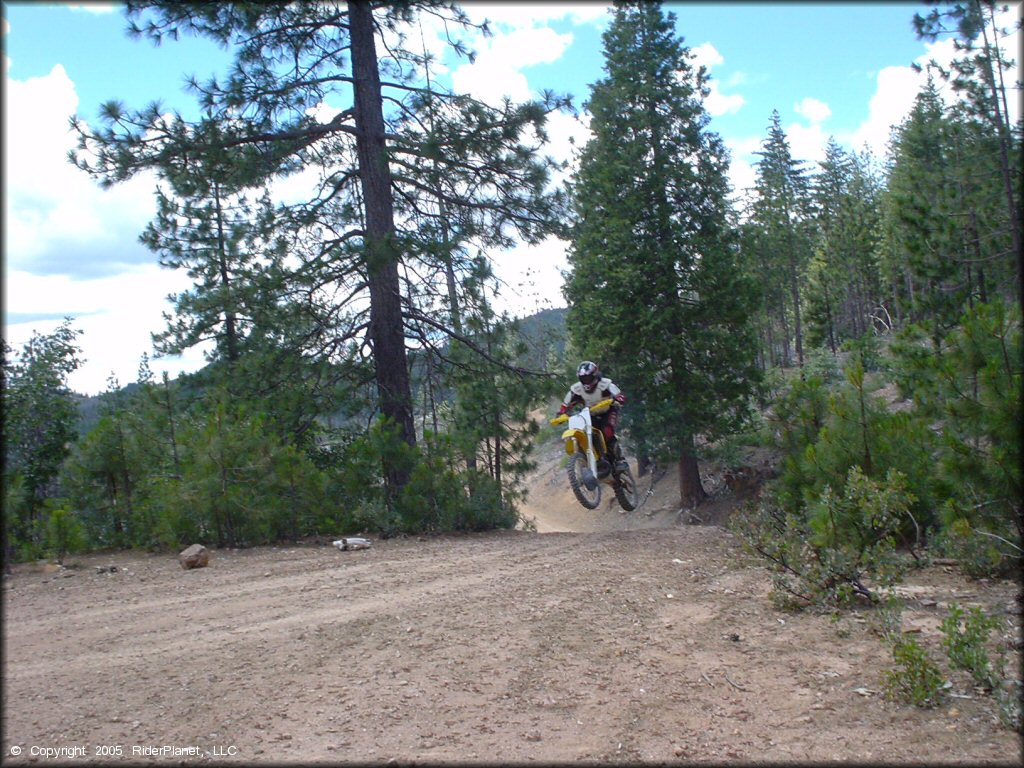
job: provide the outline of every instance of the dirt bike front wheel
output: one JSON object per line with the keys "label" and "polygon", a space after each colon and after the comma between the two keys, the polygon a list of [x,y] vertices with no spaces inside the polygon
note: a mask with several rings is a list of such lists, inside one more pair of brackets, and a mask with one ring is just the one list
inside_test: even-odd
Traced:
{"label": "dirt bike front wheel", "polygon": [[637,509],[640,502],[640,495],[637,489],[637,485],[629,467],[618,473],[614,482],[614,489],[616,497],[623,510],[629,512]]}
{"label": "dirt bike front wheel", "polygon": [[601,483],[593,483],[594,487],[591,491],[584,482],[585,474],[589,472],[588,462],[585,454],[578,452],[571,454],[567,471],[571,488],[576,498],[582,506],[588,509],[595,509],[599,506],[601,499]]}

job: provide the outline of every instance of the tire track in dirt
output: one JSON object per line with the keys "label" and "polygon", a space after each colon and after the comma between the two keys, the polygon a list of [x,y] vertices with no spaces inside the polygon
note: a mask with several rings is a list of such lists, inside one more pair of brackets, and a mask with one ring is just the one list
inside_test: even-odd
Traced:
{"label": "tire track in dirt", "polygon": [[[555,549],[562,555],[587,542],[578,537],[574,540],[539,541],[511,559],[498,557],[492,545],[475,554],[481,542],[469,542],[457,558],[440,558],[435,554],[411,554],[401,557],[366,558],[352,565],[337,565],[338,557],[359,558],[364,552],[339,554],[333,549],[305,550],[295,561],[295,572],[280,576],[265,576],[241,583],[227,568],[223,584],[217,568],[174,574],[182,580],[204,581],[187,585],[188,594],[125,599],[112,606],[69,605],[61,613],[31,619],[8,617],[8,660],[17,666],[19,678],[54,673],[54,659],[38,656],[38,638],[55,635],[68,641],[61,649],[66,661],[59,666],[65,674],[75,674],[72,664],[90,668],[100,663],[129,663],[149,655],[192,654],[203,647],[218,647],[226,641],[243,641],[246,635],[270,637],[286,634],[298,627],[348,623],[369,614],[398,614],[427,600],[440,603],[433,610],[442,610],[446,601],[484,600],[495,591],[492,586],[515,575],[535,561],[549,558]],[[69,660],[74,636],[88,632],[102,633],[88,642],[102,647],[95,651],[82,650]],[[146,646],[141,653],[121,653],[135,646],[140,636],[132,627],[145,627]],[[236,607],[247,605],[247,615],[259,610],[259,616],[243,615]],[[453,573],[457,573],[457,594],[452,596]],[[201,628],[202,632],[188,632],[188,628]],[[73,589],[66,599],[73,602]]]}
{"label": "tire track in dirt", "polygon": [[[5,578],[3,755],[14,745],[88,743],[199,745],[211,757],[214,746],[236,745],[235,763],[408,761],[501,763],[590,761],[603,762],[856,760],[1001,762],[1017,745],[1012,734],[992,726],[982,699],[958,701],[958,715],[896,707],[855,690],[879,688],[878,671],[890,661],[883,645],[865,631],[839,636],[827,616],[780,614],[769,605],[765,569],[746,561],[729,533],[713,527],[674,528],[582,534],[509,532],[377,541],[370,550],[342,553],[330,547],[263,548],[242,553],[214,552],[209,568],[184,573],[173,557],[89,556],[68,578],[23,574]],[[91,568],[112,561],[129,571],[103,576]]]}

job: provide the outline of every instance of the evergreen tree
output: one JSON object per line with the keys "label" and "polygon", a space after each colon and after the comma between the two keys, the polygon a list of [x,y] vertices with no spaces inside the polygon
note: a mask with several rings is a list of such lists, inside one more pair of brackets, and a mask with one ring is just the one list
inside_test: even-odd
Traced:
{"label": "evergreen tree", "polygon": [[889,325],[884,318],[876,318],[876,309],[882,311],[876,256],[879,233],[879,187],[871,172],[869,158],[851,156],[830,139],[820,171],[813,180],[814,219],[816,231],[813,256],[808,266],[806,287],[808,324],[808,340],[813,344],[827,343],[834,354],[843,340],[861,338],[879,319],[885,328]]}
{"label": "evergreen tree", "polygon": [[241,357],[244,342],[249,330],[260,314],[258,286],[261,278],[276,266],[273,257],[283,249],[283,243],[268,242],[273,232],[273,207],[266,193],[259,201],[259,210],[254,210],[244,194],[236,194],[222,182],[224,174],[220,173],[208,178],[196,178],[185,191],[178,184],[175,195],[157,189],[158,215],[139,239],[157,254],[162,267],[187,270],[196,284],[193,288],[174,297],[175,314],[165,316],[170,327],[155,338],[157,351],[166,354],[178,354],[205,341],[213,341],[214,347],[207,359],[234,363]]}
{"label": "evergreen tree", "polygon": [[809,215],[810,211],[809,182],[800,163],[792,158],[788,140],[782,128],[779,113],[774,110],[757,165],[757,177],[751,209],[751,218],[761,229],[759,246],[760,260],[763,266],[762,279],[771,284],[786,286],[786,293],[778,293],[775,319],[782,334],[781,363],[786,366],[790,365],[790,344],[795,349],[798,365],[802,367],[804,362],[801,293],[806,264],[810,257]]}
{"label": "evergreen tree", "polygon": [[137,442],[130,423],[133,419],[129,393],[119,388],[116,378],[108,378],[108,390],[101,395],[100,419],[88,433],[76,442],[62,469],[62,482],[69,496],[85,517],[84,525],[93,543],[100,546],[117,547],[129,545],[128,530],[135,532],[135,504],[139,483],[145,472],[144,459],[136,449]]}
{"label": "evergreen tree", "polygon": [[58,495],[57,480],[61,466],[77,433],[75,401],[67,385],[67,378],[82,362],[75,340],[80,331],[71,328],[71,317],[66,319],[51,335],[34,333],[18,355],[3,341],[2,375],[4,459],[3,480],[5,488],[17,487],[18,493],[5,495],[5,531],[6,538],[4,551],[7,562],[19,547],[30,556],[36,556],[43,541],[43,514],[46,501]]}
{"label": "evergreen tree", "polygon": [[1023,251],[1020,216],[1021,172],[1021,124],[1011,125],[1007,91],[1020,83],[1006,83],[1006,73],[1014,70],[1015,64],[1003,51],[1004,41],[1021,27],[1022,22],[1018,15],[1012,30],[999,27],[996,15],[998,11],[1005,13],[1009,7],[994,0],[968,0],[964,2],[940,2],[933,0],[929,3],[946,9],[935,8],[925,16],[915,13],[914,24],[918,37],[933,42],[944,34],[953,34],[956,49],[965,55],[953,61],[949,71],[939,70],[961,96],[969,112],[990,128],[989,132],[996,137],[1000,176],[1005,205],[1004,214],[1013,249],[1021,260]]}
{"label": "evergreen tree", "polygon": [[1008,298],[1016,293],[1019,275],[1002,204],[997,144],[994,137],[959,105],[945,109],[931,80],[895,135],[884,207],[886,233],[883,265],[888,276],[903,273],[896,296],[907,308],[908,320],[926,324],[933,349],[937,350],[948,331],[958,325],[962,314],[977,302],[986,303],[994,292]]}
{"label": "evergreen tree", "polygon": [[678,464],[681,502],[692,507],[706,496],[699,477],[697,436],[712,438],[733,427],[742,416],[755,378],[753,337],[747,318],[757,305],[753,285],[737,267],[737,249],[729,217],[726,151],[719,137],[708,130],[709,119],[701,100],[707,94],[704,70],[692,67],[690,51],[674,36],[674,14],[664,14],[658,3],[618,3],[604,37],[605,76],[593,85],[589,106],[593,137],[584,148],[572,186],[575,213],[565,294],[569,304],[568,325],[574,346],[609,370],[628,396],[626,414],[640,453],[669,455]]}
{"label": "evergreen tree", "polygon": [[[187,32],[217,39],[235,53],[235,64],[226,82],[192,83],[206,117],[192,124],[177,116],[165,120],[158,106],[132,113],[115,103],[105,106],[105,128],[95,132],[79,120],[80,150],[73,156],[79,166],[112,184],[148,167],[171,179],[192,163],[203,176],[227,162],[234,190],[257,188],[304,168],[317,168],[321,178],[309,197],[277,215],[293,225],[288,242],[300,279],[286,287],[289,297],[302,296],[322,311],[298,332],[308,346],[299,354],[327,359],[337,351],[357,379],[362,368],[354,363],[370,351],[379,412],[407,445],[415,444],[413,401],[405,343],[433,319],[431,302],[438,294],[415,286],[438,262],[435,235],[423,221],[452,221],[482,243],[506,243],[515,232],[529,237],[551,227],[552,200],[546,192],[548,167],[536,154],[546,113],[564,102],[491,107],[438,89],[426,91],[419,80],[424,57],[408,50],[404,36],[421,13],[436,15],[456,26],[469,23],[455,5],[427,1],[398,4],[353,1],[339,6],[310,2],[253,4],[249,3],[129,2],[129,17],[145,23],[134,30],[157,41]],[[393,500],[409,476],[398,465],[384,467]],[[349,105],[325,119],[319,111],[338,101]],[[433,130],[423,118],[426,102],[433,103]],[[437,178],[452,180],[446,188],[436,184]],[[441,262],[451,252],[442,247]]]}
{"label": "evergreen tree", "polygon": [[931,326],[931,335],[935,345],[955,323],[966,300],[966,289],[960,278],[954,180],[948,159],[950,150],[950,132],[938,93],[930,80],[928,84],[918,95],[910,113],[897,132],[892,150],[893,162],[888,178],[886,209],[890,230],[889,272],[902,271],[904,280],[901,292],[911,321],[928,321]]}

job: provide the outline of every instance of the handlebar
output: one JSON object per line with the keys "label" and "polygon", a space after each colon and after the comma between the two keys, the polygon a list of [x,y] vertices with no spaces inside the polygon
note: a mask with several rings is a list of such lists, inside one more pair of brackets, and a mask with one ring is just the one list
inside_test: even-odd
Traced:
{"label": "handlebar", "polygon": [[[607,398],[596,403],[592,406],[590,406],[590,411],[594,412],[607,409],[614,403],[614,399],[610,398]],[[568,420],[568,414],[561,414],[549,420],[549,423],[554,426],[564,423]]]}

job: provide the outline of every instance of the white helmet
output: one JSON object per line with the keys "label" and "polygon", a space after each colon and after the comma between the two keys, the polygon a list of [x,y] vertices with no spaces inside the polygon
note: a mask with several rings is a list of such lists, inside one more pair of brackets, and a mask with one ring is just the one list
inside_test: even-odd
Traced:
{"label": "white helmet", "polygon": [[594,391],[598,384],[601,378],[600,370],[598,365],[591,361],[583,361],[579,366],[577,370],[578,377],[586,392],[590,393]]}

